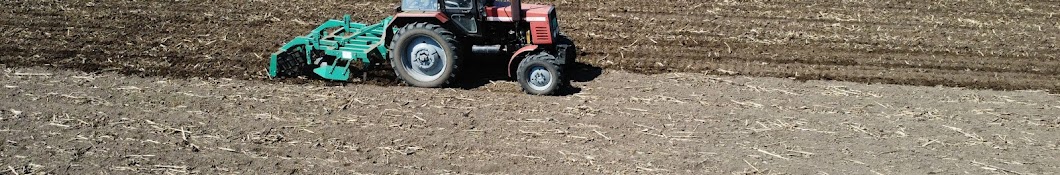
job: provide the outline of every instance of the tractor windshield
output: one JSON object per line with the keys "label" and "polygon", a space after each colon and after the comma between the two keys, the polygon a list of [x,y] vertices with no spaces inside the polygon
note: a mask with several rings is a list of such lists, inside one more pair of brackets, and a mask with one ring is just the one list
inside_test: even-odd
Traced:
{"label": "tractor windshield", "polygon": [[403,11],[436,11],[439,9],[439,5],[437,0],[403,0],[402,3],[401,7]]}

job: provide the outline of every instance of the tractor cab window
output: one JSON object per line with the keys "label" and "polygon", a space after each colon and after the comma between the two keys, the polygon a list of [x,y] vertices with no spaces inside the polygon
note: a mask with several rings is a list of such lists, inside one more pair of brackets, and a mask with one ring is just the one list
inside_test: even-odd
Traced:
{"label": "tractor cab window", "polygon": [[468,9],[472,8],[473,2],[473,0],[445,0],[445,7],[451,9]]}
{"label": "tractor cab window", "polygon": [[436,0],[403,0],[402,3],[401,7],[403,11],[438,11],[439,7],[438,1]]}

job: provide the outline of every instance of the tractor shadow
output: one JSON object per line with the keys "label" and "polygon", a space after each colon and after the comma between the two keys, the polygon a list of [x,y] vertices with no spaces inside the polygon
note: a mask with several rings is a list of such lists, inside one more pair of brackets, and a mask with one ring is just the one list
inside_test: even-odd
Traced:
{"label": "tractor shadow", "polygon": [[[483,56],[474,58],[466,58],[463,63],[459,77],[460,77],[454,87],[467,90],[480,88],[489,84],[495,81],[509,81],[514,82],[517,80],[513,77],[509,77],[509,71],[507,66],[509,59],[497,56]],[[564,75],[572,82],[586,82],[593,81],[603,73],[602,68],[582,63],[574,63]],[[562,96],[572,95],[581,92],[581,88],[569,86],[560,91],[557,95]]]}

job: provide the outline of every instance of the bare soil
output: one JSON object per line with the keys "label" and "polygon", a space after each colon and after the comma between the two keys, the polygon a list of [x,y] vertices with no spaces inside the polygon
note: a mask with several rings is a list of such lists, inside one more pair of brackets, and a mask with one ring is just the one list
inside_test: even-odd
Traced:
{"label": "bare soil", "polygon": [[619,174],[647,173],[690,174],[1057,174],[1060,170],[1060,95],[1060,39],[1060,2],[1052,1],[581,1],[532,1],[558,5],[563,30],[577,41],[582,50],[574,86],[567,96],[547,97],[523,95],[514,83],[492,76],[489,57],[469,73],[457,89],[430,89],[396,86],[386,70],[379,70],[371,83],[339,83],[316,80],[265,78],[266,56],[295,35],[302,35],[325,19],[351,14],[356,21],[373,22],[391,14],[396,0],[341,1],[337,0],[296,1],[103,1],[11,0],[0,2],[0,93],[0,174],[183,173],[426,174],[456,173]]}
{"label": "bare soil", "polygon": [[41,172],[60,173],[228,173],[389,174],[483,173],[588,174],[674,173],[681,174],[932,174],[1051,174],[1060,172],[1060,96],[1038,91],[1009,92],[892,85],[871,85],[831,81],[796,81],[788,79],[716,76],[693,73],[673,73],[646,75],[607,70],[595,81],[574,84],[582,89],[575,95],[556,97],[524,95],[512,82],[495,82],[473,90],[375,86],[371,85],[323,86],[220,78],[196,78],[132,77],[110,73],[101,74],[34,68],[3,68],[0,107],[0,169],[21,174]]}
{"label": "bare soil", "polygon": [[[1060,3],[1053,1],[735,1],[655,1],[621,0],[600,2],[556,0],[530,2],[556,4],[561,17],[563,30],[580,43],[582,62],[604,68],[630,71],[639,73],[696,72],[792,78],[803,80],[817,79],[880,83],[981,88],[1005,90],[1060,90]],[[17,0],[0,2],[5,8],[0,11],[0,45],[0,63],[16,66],[51,66],[92,72],[110,71],[133,75],[184,77],[223,77],[241,79],[260,79],[265,73],[265,57],[295,35],[302,35],[323,20],[340,18],[344,14],[352,14],[354,20],[373,22],[391,14],[396,1],[387,0],[345,1],[148,1],[28,1]]]}

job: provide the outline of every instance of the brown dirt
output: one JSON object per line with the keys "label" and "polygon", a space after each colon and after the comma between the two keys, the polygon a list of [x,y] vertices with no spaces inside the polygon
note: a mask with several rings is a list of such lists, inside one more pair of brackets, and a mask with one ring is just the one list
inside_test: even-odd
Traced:
{"label": "brown dirt", "polygon": [[561,3],[560,8],[576,39],[586,44],[585,50],[591,54],[587,62],[605,67],[652,73],[665,72],[702,72],[811,79],[824,79],[879,83],[890,83],[920,85],[938,85],[1001,89],[1041,89],[1060,90],[1060,10],[1060,3],[1049,1],[1015,2],[981,1],[782,1],[726,1],[722,2],[682,1],[609,1],[601,3]]}
{"label": "brown dirt", "polygon": [[219,174],[223,173],[388,174],[494,173],[535,174],[864,174],[991,174],[1050,174],[1060,172],[1060,96],[1038,91],[1007,92],[890,85],[873,85],[828,81],[795,81],[787,79],[717,76],[688,73],[646,75],[607,70],[595,81],[575,84],[582,92],[566,97],[529,96],[519,92],[513,82],[494,82],[475,90],[442,89],[365,85],[330,86],[216,78],[200,79],[142,78],[110,73],[99,74],[36,68],[0,68],[0,141],[0,171],[21,174],[43,172],[62,174],[101,173],[131,174],[154,173],[178,173]]}
{"label": "brown dirt", "polygon": [[[465,80],[460,89],[434,89],[337,83],[302,79],[273,80],[265,79],[265,56],[294,36],[303,34],[322,20],[352,13],[354,19],[373,22],[391,13],[395,0],[341,1],[99,1],[15,0],[0,2],[0,96],[0,160],[0,173],[24,174],[37,172],[64,174],[105,173],[233,173],[384,174],[501,173],[572,174],[578,173],[771,174],[961,174],[1054,174],[1060,172],[1060,133],[1060,96],[1043,91],[1060,92],[1060,3],[1049,1],[653,1],[535,1],[559,5],[564,30],[580,43],[582,63],[575,92],[559,98],[522,95],[515,84],[482,74]],[[371,84],[393,85],[384,69]],[[883,85],[874,83],[954,86],[959,88]],[[1030,91],[969,90],[964,88],[1010,90]],[[817,80],[844,80],[868,84]]]}
{"label": "brown dirt", "polygon": [[[752,1],[651,1],[620,0],[600,2],[561,1],[535,1],[558,5],[565,31],[581,44],[583,62],[605,68],[644,73],[679,72],[700,72],[793,78],[803,80],[816,79],[921,85],[938,85],[1009,90],[1022,89],[1060,90],[1060,13],[1060,3],[1048,1],[1017,2],[981,1],[853,1],[772,2]],[[259,79],[264,76],[265,56],[295,35],[301,35],[321,21],[348,13],[360,21],[376,21],[389,14],[396,1],[374,0],[351,3],[347,1],[301,1],[297,2],[241,1],[208,2],[204,1],[43,1],[3,1],[0,25],[0,63],[16,66],[52,66],[92,72],[113,71],[135,75],[183,77],[223,77],[243,79]]]}

